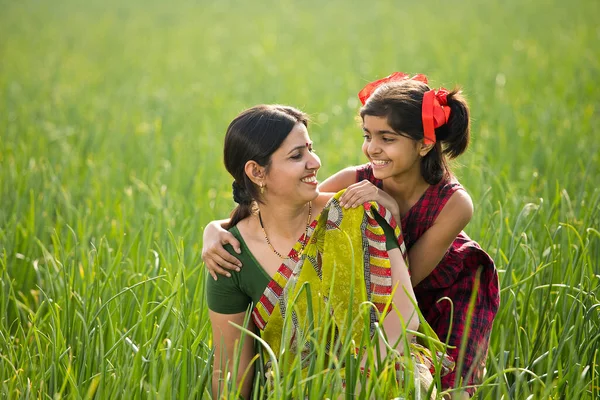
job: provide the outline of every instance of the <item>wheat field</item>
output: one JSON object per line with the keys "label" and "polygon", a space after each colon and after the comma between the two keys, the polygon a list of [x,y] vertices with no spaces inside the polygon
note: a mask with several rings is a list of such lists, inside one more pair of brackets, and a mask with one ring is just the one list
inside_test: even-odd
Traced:
{"label": "wheat field", "polygon": [[[231,181],[222,164],[222,142],[227,124],[240,110],[258,103],[281,103],[299,107],[311,115],[310,133],[322,162],[321,179],[344,167],[365,162],[360,150],[363,135],[355,119],[359,105],[356,94],[366,82],[399,71],[427,74],[434,86],[461,86],[472,108],[472,138],[469,151],[455,162],[452,168],[475,202],[475,214],[466,231],[496,259],[501,285],[501,306],[493,327],[485,381],[475,396],[482,399],[599,399],[600,395],[600,146],[598,139],[600,62],[600,2],[547,0],[491,2],[445,2],[271,1],[144,1],[1,1],[0,6],[0,398],[209,398],[211,336],[204,291],[206,272],[201,260],[202,230],[210,220],[227,216],[232,207]],[[335,398],[341,394],[334,371],[324,366],[304,381],[292,370],[271,397]],[[226,396],[235,399],[234,384]]]}

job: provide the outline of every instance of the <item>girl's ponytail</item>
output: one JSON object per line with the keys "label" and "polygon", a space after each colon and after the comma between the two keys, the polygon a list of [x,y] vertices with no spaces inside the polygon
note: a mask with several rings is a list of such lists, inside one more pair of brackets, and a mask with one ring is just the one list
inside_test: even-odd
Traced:
{"label": "girl's ponytail", "polygon": [[464,153],[468,146],[470,138],[470,122],[468,106],[465,99],[460,93],[459,89],[455,88],[452,92],[445,92],[444,104],[450,110],[446,110],[447,121],[435,129],[435,140],[434,145],[430,151],[421,159],[421,172],[424,180],[430,184],[435,184],[444,178],[449,178],[450,172],[446,157],[453,159]]}
{"label": "girl's ponytail", "polygon": [[466,101],[457,87],[451,92],[447,94],[447,104],[451,110],[449,118],[447,123],[436,130],[436,136],[439,142],[441,142],[443,154],[448,156],[451,159],[455,158],[464,153],[468,146],[470,139],[470,115],[468,106]]}

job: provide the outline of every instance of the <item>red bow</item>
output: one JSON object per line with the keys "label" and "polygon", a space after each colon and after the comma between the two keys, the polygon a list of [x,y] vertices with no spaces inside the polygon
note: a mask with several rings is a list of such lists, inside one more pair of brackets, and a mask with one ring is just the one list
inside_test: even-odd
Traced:
{"label": "red bow", "polygon": [[444,88],[442,87],[437,90],[430,90],[424,94],[422,106],[422,119],[424,134],[424,144],[433,144],[436,142],[435,129],[442,126],[448,122],[451,110],[447,103],[447,95],[450,93]]}
{"label": "red bow", "polygon": [[406,80],[410,79],[422,82],[426,84],[428,83],[427,77],[422,74],[417,74],[411,78],[408,74],[400,72],[394,72],[394,73],[386,77],[373,82],[368,83],[358,94],[359,99],[364,106],[367,100],[378,87],[384,84],[391,82]]}

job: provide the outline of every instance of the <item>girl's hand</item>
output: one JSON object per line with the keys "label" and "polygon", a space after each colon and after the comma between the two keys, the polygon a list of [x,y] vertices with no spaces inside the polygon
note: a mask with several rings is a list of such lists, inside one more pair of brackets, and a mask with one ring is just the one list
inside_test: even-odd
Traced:
{"label": "girl's hand", "polygon": [[231,278],[231,274],[226,269],[239,271],[242,265],[240,261],[223,248],[224,244],[230,244],[239,255],[240,253],[240,242],[229,232],[221,227],[220,221],[213,221],[206,226],[203,235],[203,239],[202,258],[210,274],[217,281],[217,273]]}
{"label": "girl's hand", "polygon": [[399,224],[399,208],[397,202],[388,194],[367,180],[363,180],[363,181],[350,185],[340,199],[340,206],[347,208],[355,208],[366,202],[375,201],[382,205],[389,210],[390,210]]}

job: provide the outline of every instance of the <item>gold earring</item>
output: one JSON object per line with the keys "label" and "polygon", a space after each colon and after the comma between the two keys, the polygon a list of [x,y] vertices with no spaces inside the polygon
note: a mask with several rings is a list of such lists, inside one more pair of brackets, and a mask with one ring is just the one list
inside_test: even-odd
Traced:
{"label": "gold earring", "polygon": [[264,194],[264,186],[262,182],[260,184],[260,191],[261,195]]}

